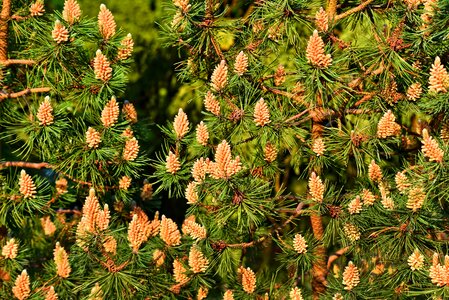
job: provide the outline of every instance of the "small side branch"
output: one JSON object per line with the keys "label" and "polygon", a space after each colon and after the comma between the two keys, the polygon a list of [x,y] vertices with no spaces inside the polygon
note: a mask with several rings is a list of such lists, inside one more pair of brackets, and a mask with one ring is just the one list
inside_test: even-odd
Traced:
{"label": "small side branch", "polygon": [[36,62],[34,60],[20,59],[10,59],[6,60],[0,61],[0,65],[6,67],[12,65],[34,65]]}
{"label": "small side branch", "polygon": [[332,264],[332,263],[349,250],[349,247],[345,247],[335,252],[333,255],[329,256],[327,264],[327,268],[329,271]]}
{"label": "small side branch", "polygon": [[336,21],[347,17],[352,14],[353,14],[362,10],[366,7],[375,0],[368,0],[362,3],[358,6],[351,9],[343,13],[336,16],[335,15],[335,19]]}
{"label": "small side branch", "polygon": [[1,102],[6,99],[13,98],[19,98],[19,97],[34,93],[42,93],[49,92],[51,89],[48,87],[43,87],[39,88],[28,88],[24,90],[17,92],[12,93],[8,93],[0,94],[0,102]]}
{"label": "small side branch", "polygon": [[44,162],[36,163],[20,161],[10,161],[6,162],[0,162],[0,169],[1,169],[9,167],[18,167],[23,168],[36,169],[51,168],[51,165],[48,163]]}

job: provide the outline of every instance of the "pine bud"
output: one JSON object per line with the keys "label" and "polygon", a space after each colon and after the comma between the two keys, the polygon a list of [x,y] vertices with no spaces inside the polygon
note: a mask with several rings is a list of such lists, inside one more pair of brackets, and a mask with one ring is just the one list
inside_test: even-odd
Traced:
{"label": "pine bud", "polygon": [[63,19],[71,25],[78,21],[79,20],[81,16],[81,12],[80,7],[77,1],[75,0],[66,0],[64,3],[64,8],[62,13],[63,17]]}
{"label": "pine bud", "polygon": [[414,83],[407,89],[407,97],[410,101],[414,101],[418,100],[421,96],[422,92],[422,87],[420,83],[418,82]]}
{"label": "pine bud", "polygon": [[348,206],[348,210],[350,214],[357,214],[361,212],[362,208],[362,203],[360,197],[361,196],[356,196],[356,198],[351,201]]}
{"label": "pine bud", "polygon": [[449,76],[446,69],[445,69],[444,65],[441,64],[441,59],[437,56],[430,70],[429,85],[429,92],[432,93],[437,93],[441,92],[445,93],[447,92],[447,88],[449,85]]}
{"label": "pine bud", "polygon": [[414,212],[421,208],[425,200],[426,196],[426,195],[422,187],[416,187],[411,189],[410,188],[408,195],[407,208],[411,209]]}
{"label": "pine bud", "polygon": [[233,161],[231,153],[231,149],[229,145],[225,139],[217,147],[215,155],[215,162],[209,162],[209,171],[211,176],[216,179],[227,179],[241,170],[241,163],[238,155]]}
{"label": "pine bud", "polygon": [[223,298],[223,300],[234,300],[234,298],[233,291],[229,290],[228,290],[224,293]]}
{"label": "pine bud", "polygon": [[36,193],[36,188],[34,182],[29,174],[27,174],[25,170],[21,170],[19,182],[19,189],[20,193],[24,196],[24,199],[31,198],[35,198]]}
{"label": "pine bud", "polygon": [[285,82],[286,78],[286,74],[285,69],[283,65],[279,65],[274,75],[274,82],[275,86],[279,86],[283,84]]}
{"label": "pine bud", "polygon": [[385,209],[389,210],[393,210],[395,206],[395,204],[392,198],[390,197],[382,197],[381,203]]}
{"label": "pine bud", "polygon": [[181,235],[177,225],[172,219],[168,218],[166,218],[163,214],[160,227],[160,236],[163,241],[170,247],[172,246],[176,246],[181,244]]}
{"label": "pine bud", "polygon": [[359,284],[360,280],[359,276],[359,272],[356,266],[350,261],[346,267],[343,273],[343,285],[345,286],[344,290],[351,290]]}
{"label": "pine bud", "polygon": [[289,295],[291,300],[303,300],[301,289],[297,288],[299,287],[295,287],[291,289]]}
{"label": "pine bud", "polygon": [[23,270],[21,274],[16,278],[14,286],[12,289],[14,296],[20,300],[24,300],[28,298],[29,298],[31,292],[30,285],[30,279],[28,275],[26,270]]}
{"label": "pine bud", "polygon": [[153,253],[153,260],[155,263],[157,267],[159,267],[163,265],[165,261],[166,255],[164,252],[158,249],[156,249]]}
{"label": "pine bud", "polygon": [[102,112],[101,118],[103,126],[107,128],[113,126],[118,120],[119,115],[120,111],[119,110],[119,106],[114,96],[112,96],[111,100],[106,104]]}
{"label": "pine bud", "polygon": [[338,293],[334,294],[334,295],[332,299],[333,300],[344,300],[344,299],[341,293]]}
{"label": "pine bud", "polygon": [[188,235],[190,235],[194,240],[199,241],[205,239],[207,235],[207,231],[206,230],[203,226],[199,224],[194,221],[186,219],[183,225],[183,232]]}
{"label": "pine bud", "polygon": [[177,259],[176,258],[173,262],[173,274],[175,281],[181,285],[182,285],[186,284],[189,280],[188,276],[185,274],[187,271],[181,262]]}
{"label": "pine bud", "polygon": [[196,138],[198,143],[204,146],[207,146],[209,137],[209,134],[207,126],[205,125],[203,121],[202,120],[198,126],[197,124],[196,133]]}
{"label": "pine bud", "polygon": [[32,17],[41,16],[43,15],[45,11],[44,6],[43,0],[37,0],[36,2],[32,3],[29,10]]}
{"label": "pine bud", "polygon": [[96,214],[96,226],[100,231],[106,230],[109,224],[110,218],[110,212],[108,206],[108,204],[105,204],[103,210],[99,209]]}
{"label": "pine bud", "polygon": [[227,78],[228,68],[225,60],[221,60],[220,64],[216,66],[212,74],[211,79],[211,86],[214,90],[219,91],[220,91],[226,87],[227,83]]}
{"label": "pine bud", "polygon": [[430,161],[441,162],[443,161],[444,152],[440,148],[437,141],[432,138],[428,133],[427,129],[424,128],[422,131],[423,140],[422,143],[422,151],[425,157],[429,158]]}
{"label": "pine bud", "polygon": [[125,142],[125,145],[123,153],[123,159],[127,161],[133,161],[137,158],[139,150],[139,147],[138,140],[134,137]]}
{"label": "pine bud", "polygon": [[121,136],[125,138],[126,139],[130,139],[134,137],[134,133],[130,126],[129,126],[122,132]]}
{"label": "pine bud", "polygon": [[141,190],[141,195],[140,195],[143,200],[150,200],[152,198],[153,192],[153,188],[151,183],[146,182],[146,180],[145,180]]}
{"label": "pine bud", "polygon": [[311,176],[310,176],[308,184],[309,188],[309,192],[312,197],[312,200],[321,204],[324,198],[324,194],[325,188],[323,183],[319,176],[317,176],[315,172],[312,172]]}
{"label": "pine bud", "polygon": [[373,205],[376,199],[372,192],[366,189],[363,189],[362,193],[362,197],[364,204],[364,205],[369,206]]}
{"label": "pine bud", "polygon": [[191,6],[189,3],[189,0],[173,0],[173,4],[180,9],[181,9],[184,14],[187,13]]}
{"label": "pine bud", "polygon": [[123,60],[127,59],[132,56],[132,54],[134,46],[134,41],[133,41],[131,33],[127,33],[129,34],[120,42],[121,46],[119,47],[118,54],[117,56],[118,60]]}
{"label": "pine bud", "polygon": [[56,230],[56,228],[55,224],[51,221],[50,216],[46,216],[40,219],[42,228],[43,228],[44,232],[45,235],[49,236],[53,235]]}
{"label": "pine bud", "polygon": [[126,191],[131,185],[131,181],[132,181],[130,177],[126,176],[122,176],[120,180],[119,181],[119,189],[124,190]]}
{"label": "pine bud", "polygon": [[352,242],[354,242],[360,239],[361,235],[357,227],[354,225],[350,223],[346,223],[343,227],[343,230],[347,238]]}
{"label": "pine bud", "polygon": [[307,248],[308,246],[306,241],[304,237],[300,234],[296,234],[293,240],[293,246],[295,251],[299,254],[303,254],[307,252]]}
{"label": "pine bud", "polygon": [[317,138],[313,141],[312,150],[315,154],[316,153],[317,156],[323,156],[326,150],[324,142],[322,138]]}
{"label": "pine bud", "polygon": [[97,282],[93,288],[92,288],[88,298],[88,300],[104,300],[103,297],[103,292],[98,282]]}
{"label": "pine bud", "polygon": [[315,24],[319,31],[326,32],[328,29],[328,24],[329,20],[327,12],[322,8],[324,7],[320,7],[320,8],[315,15]]}
{"label": "pine bud", "polygon": [[201,157],[194,162],[192,169],[192,175],[195,181],[195,182],[200,183],[205,179],[206,174],[208,170],[209,160],[208,158],[204,159],[205,158]]}
{"label": "pine bud", "polygon": [[388,110],[379,121],[377,129],[377,137],[382,138],[386,138],[392,136],[396,136],[400,134],[401,129],[400,125],[395,122],[395,117],[391,110]]}
{"label": "pine bud", "polygon": [[47,95],[44,100],[40,105],[36,116],[39,121],[39,125],[45,126],[53,124],[53,109],[50,102],[50,99]]}
{"label": "pine bud", "polygon": [[240,76],[241,76],[247,71],[248,65],[248,58],[243,51],[240,51],[235,60],[234,69],[235,73],[236,73]]}
{"label": "pine bud", "polygon": [[332,59],[330,54],[325,54],[324,43],[319,35],[317,30],[315,30],[309,40],[306,51],[306,57],[309,63],[314,66],[320,68],[326,68],[331,65]]}
{"label": "pine bud", "polygon": [[208,293],[208,289],[205,287],[200,287],[197,294],[197,300],[202,300],[207,298]]}
{"label": "pine bud", "polygon": [[124,115],[126,120],[127,120],[131,123],[137,123],[138,119],[137,114],[137,112],[133,104],[126,100],[122,108],[122,112]]}
{"label": "pine bud", "polygon": [[440,132],[440,136],[442,140],[446,143],[449,141],[449,123],[444,123],[446,124],[443,124]]}
{"label": "pine bud", "polygon": [[68,278],[71,271],[71,268],[69,264],[68,255],[64,248],[60,246],[59,242],[57,242],[55,248],[53,252],[54,256],[54,261],[56,265],[57,271],[57,275],[63,278]]}
{"label": "pine bud", "polygon": [[395,176],[395,180],[396,186],[400,193],[403,194],[405,193],[407,189],[411,186],[411,183],[408,182],[408,179],[404,172],[398,172]]}
{"label": "pine bud", "polygon": [[239,268],[239,273],[241,273],[242,277],[241,276],[243,290],[247,293],[251,294],[255,291],[256,287],[256,277],[254,272],[248,267],[246,269],[242,267]]}
{"label": "pine bud", "polygon": [[99,79],[105,82],[111,79],[112,77],[112,68],[110,67],[110,63],[107,58],[104,54],[102,54],[101,50],[96,50],[96,55],[94,59],[94,69],[95,79]]}
{"label": "pine bud", "polygon": [[208,267],[209,263],[209,261],[200,250],[197,246],[195,246],[195,245],[191,247],[189,254],[189,258],[188,260],[189,266],[194,273],[201,273],[206,271]]}
{"label": "pine bud", "polygon": [[412,271],[419,270],[424,266],[424,257],[420,252],[418,249],[415,249],[413,253],[409,256],[407,261]]}
{"label": "pine bud", "polygon": [[173,152],[169,151],[169,154],[166,159],[166,169],[168,173],[174,174],[181,169],[181,165],[178,158]]}
{"label": "pine bud", "polygon": [[46,294],[45,300],[58,300],[58,296],[56,292],[55,291],[53,286],[50,286],[50,287],[47,293]]}
{"label": "pine bud", "polygon": [[100,4],[100,11],[98,15],[98,24],[99,30],[104,39],[107,40],[110,38],[115,34],[116,30],[116,25],[113,14],[111,12],[104,4]]}
{"label": "pine bud", "polygon": [[11,238],[2,248],[2,253],[1,251],[2,256],[6,259],[14,259],[17,257],[18,253],[18,246],[20,246],[16,242],[14,238]]}
{"label": "pine bud", "polygon": [[220,104],[218,100],[216,100],[216,98],[214,94],[210,91],[208,91],[205,96],[204,102],[205,108],[208,111],[217,116],[220,115]]}
{"label": "pine bud", "polygon": [[68,180],[62,177],[57,180],[56,179],[55,185],[57,193],[60,195],[67,193],[68,185]]}
{"label": "pine bud", "polygon": [[372,160],[368,168],[368,172],[369,178],[372,182],[379,182],[381,181],[383,177],[381,169],[376,163],[374,160]]}
{"label": "pine bud", "polygon": [[197,183],[193,181],[194,182],[189,182],[185,191],[185,196],[187,200],[187,204],[195,204],[198,200],[198,195],[196,191],[196,189]]}
{"label": "pine bud", "polygon": [[89,127],[86,133],[86,144],[87,144],[89,148],[94,148],[94,149],[98,148],[98,147],[101,142],[101,136],[99,132],[95,129],[93,127]]}
{"label": "pine bud", "polygon": [[264,149],[264,160],[269,163],[271,163],[276,160],[278,152],[276,146],[268,142],[265,146]]}
{"label": "pine bud", "polygon": [[270,119],[270,112],[268,106],[265,102],[263,98],[259,98],[261,99],[256,103],[254,111],[254,121],[258,126],[262,126],[262,127],[271,122]]}
{"label": "pine bud", "polygon": [[103,246],[106,252],[110,253],[114,255],[116,254],[117,243],[116,239],[112,236],[107,236],[104,242],[103,241]]}
{"label": "pine bud", "polygon": [[58,20],[56,20],[54,28],[52,32],[52,37],[55,42],[59,44],[63,42],[67,42],[69,39],[69,32],[65,26]]}
{"label": "pine bud", "polygon": [[127,238],[130,243],[130,247],[133,249],[133,253],[138,253],[138,251],[142,243],[144,243],[147,239],[144,229],[146,225],[144,224],[146,223],[144,219],[140,218],[138,214],[134,214],[132,219],[128,227],[128,233]]}

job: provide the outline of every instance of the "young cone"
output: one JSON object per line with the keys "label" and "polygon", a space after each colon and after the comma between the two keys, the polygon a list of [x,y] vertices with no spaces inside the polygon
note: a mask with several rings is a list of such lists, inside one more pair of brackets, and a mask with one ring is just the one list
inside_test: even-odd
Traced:
{"label": "young cone", "polygon": [[34,182],[29,174],[27,174],[25,170],[21,170],[19,182],[19,189],[20,193],[24,196],[24,199],[33,198],[35,198],[36,193],[36,188]]}
{"label": "young cone", "polygon": [[202,120],[197,126],[196,131],[196,139],[198,143],[204,146],[207,146],[209,137],[209,134],[208,129],[206,125]]}
{"label": "young cone", "polygon": [[122,176],[119,181],[119,189],[127,191],[131,184],[132,179],[130,177],[126,176]]}
{"label": "young cone", "polygon": [[212,74],[211,79],[211,86],[214,90],[219,92],[220,91],[226,87],[227,83],[227,78],[228,68],[225,60],[221,60],[220,64],[216,66]]}
{"label": "young cone", "polygon": [[53,286],[50,286],[50,287],[47,293],[46,294],[45,300],[58,300],[58,295],[55,291]]}
{"label": "young cone", "polygon": [[172,246],[176,246],[181,244],[181,235],[177,225],[172,219],[168,218],[166,218],[163,214],[160,226],[160,236],[163,241],[170,247]]}
{"label": "young cone", "polygon": [[110,38],[115,34],[116,30],[116,25],[113,14],[111,12],[104,4],[100,4],[100,11],[98,15],[98,24],[99,30],[104,39],[107,40]]}
{"label": "young cone", "polygon": [[139,150],[139,147],[138,140],[134,137],[125,142],[125,145],[122,157],[123,157],[124,160],[129,161],[133,161],[137,158]]}
{"label": "young cone", "polygon": [[223,298],[223,300],[234,300],[234,296],[233,291],[229,290],[228,290],[224,293]]}
{"label": "young cone", "polygon": [[256,103],[254,111],[254,121],[257,125],[262,127],[266,125],[271,122],[270,119],[270,112],[268,106],[265,102],[263,98],[259,98],[261,99]]}
{"label": "young cone", "polygon": [[306,57],[309,63],[314,66],[320,68],[326,68],[331,65],[332,59],[330,54],[325,54],[324,46],[324,42],[318,34],[318,30],[315,30],[309,40],[306,51]]}
{"label": "young cone", "polygon": [[131,33],[127,33],[129,34],[121,41],[119,49],[117,56],[118,60],[123,60],[127,59],[132,56],[132,54],[134,47],[134,41],[133,41]]}
{"label": "young cone", "polygon": [[87,131],[86,132],[86,143],[89,148],[94,149],[98,148],[98,147],[101,142],[101,136],[99,132],[95,129],[93,127],[89,127]]}
{"label": "young cone", "polygon": [[50,216],[46,216],[40,219],[43,230],[45,235],[49,236],[53,235],[56,230],[56,228],[55,224],[51,221]]}
{"label": "young cone", "polygon": [[205,178],[208,168],[210,162],[208,158],[204,159],[206,158],[201,157],[194,162],[192,169],[192,175],[196,183],[202,183]]}
{"label": "young cone", "polygon": [[30,279],[28,275],[26,270],[23,270],[21,274],[16,278],[15,283],[12,289],[12,291],[15,297],[20,300],[24,300],[29,298],[31,292],[30,285]]}
{"label": "young cone", "polygon": [[158,249],[156,249],[153,253],[153,260],[155,263],[157,267],[159,267],[163,265],[165,261],[166,255],[164,252]]}
{"label": "young cone", "polygon": [[304,237],[300,234],[296,234],[293,240],[293,246],[295,251],[299,254],[303,254],[307,252],[307,248],[308,246],[306,241]]}
{"label": "young cone", "polygon": [[219,102],[211,91],[208,91],[205,96],[204,101],[205,109],[213,114],[217,116],[220,115],[220,104]]}
{"label": "young cone", "polygon": [[359,276],[359,272],[356,266],[350,261],[346,267],[343,273],[343,281],[344,289],[347,290],[351,290],[358,285],[360,281]]}
{"label": "young cone", "polygon": [[30,12],[30,16],[34,17],[41,16],[43,15],[45,11],[44,6],[43,0],[37,0],[36,2],[32,3],[29,10]]}
{"label": "young cone", "polygon": [[173,152],[169,151],[169,154],[166,159],[166,169],[168,173],[174,174],[181,169],[181,165],[177,156]]}
{"label": "young cone", "polygon": [[421,97],[422,91],[422,87],[420,83],[418,82],[414,83],[407,89],[407,99],[411,101],[415,101],[419,99]]}
{"label": "young cone", "polygon": [[243,289],[247,294],[251,294],[255,291],[256,287],[256,277],[254,272],[248,267],[246,269],[240,266],[239,271],[241,274],[242,285]]}
{"label": "young cone", "polygon": [[441,162],[443,161],[444,154],[443,150],[439,148],[438,142],[431,137],[428,132],[427,129],[423,129],[422,132],[423,139],[422,142],[422,151],[425,157],[429,158],[430,161]]}
{"label": "young cone", "polygon": [[187,271],[181,262],[177,259],[176,258],[173,262],[173,274],[175,281],[181,285],[182,285],[186,284],[189,280],[189,277],[185,274]]}
{"label": "young cone", "polygon": [[177,137],[177,139],[181,140],[187,133],[189,129],[189,122],[187,116],[187,114],[180,108],[177,115],[175,116],[173,124],[174,130]]}
{"label": "young cone", "polygon": [[312,200],[317,202],[320,203],[323,201],[324,197],[324,192],[325,188],[319,176],[317,176],[315,172],[312,172],[311,176],[310,176],[308,184],[309,190],[310,195],[312,196]]}
{"label": "young cone", "polygon": [[383,177],[381,169],[376,163],[374,160],[372,160],[368,168],[368,172],[369,178],[372,182],[379,182],[381,181]]}
{"label": "young cone", "polygon": [[122,113],[124,114],[125,118],[125,119],[134,124],[135,122],[136,124],[138,120],[137,116],[137,112],[133,104],[126,100],[125,100],[124,104],[122,108]]}
{"label": "young cone", "polygon": [[301,289],[297,288],[299,287],[295,287],[291,289],[289,295],[291,300],[303,300]]}
{"label": "young cone", "polygon": [[413,271],[422,269],[424,265],[424,257],[417,248],[416,250],[409,256],[407,261],[410,268]]}
{"label": "young cone", "polygon": [[410,209],[414,212],[418,211],[422,206],[425,200],[426,196],[426,195],[422,187],[416,187],[409,190],[408,199],[406,207]]}
{"label": "young cone", "polygon": [[248,58],[243,51],[240,51],[235,60],[234,69],[235,73],[236,73],[240,76],[241,76],[247,71],[248,65]]}
{"label": "young cone", "polygon": [[377,129],[377,137],[382,138],[386,138],[392,136],[396,136],[400,134],[401,129],[400,125],[395,122],[395,117],[391,111],[392,110],[388,110],[379,121]]}
{"label": "young cone", "polygon": [[81,10],[79,5],[77,1],[75,0],[66,0],[64,3],[64,8],[62,13],[63,17],[64,20],[71,25],[78,21],[80,19],[81,15]]}
{"label": "young cone", "polygon": [[70,263],[69,265],[68,255],[64,248],[60,246],[59,242],[57,242],[55,248],[53,252],[54,256],[54,260],[56,265],[57,271],[57,275],[63,278],[65,278],[69,277],[71,270]]}
{"label": "young cone", "polygon": [[17,257],[18,253],[18,244],[13,237],[2,247],[2,250],[1,255],[6,259],[14,259]]}
{"label": "young cone", "polygon": [[211,162],[207,165],[209,165],[209,172],[212,177],[216,179],[227,179],[241,170],[241,165],[239,155],[233,161],[231,153],[231,149],[229,145],[225,139],[217,147],[215,155],[215,162]]}
{"label": "young cone", "polygon": [[264,160],[269,163],[271,163],[276,160],[278,152],[276,146],[268,142],[265,146],[264,149]]}
{"label": "young cone", "polygon": [[106,82],[112,78],[112,68],[110,67],[110,63],[107,58],[104,54],[102,54],[101,50],[96,50],[96,55],[94,59],[94,70],[95,78],[98,79],[103,80],[101,81]]}
{"label": "young cone", "polygon": [[184,223],[183,228],[183,232],[188,235],[189,235],[198,242],[199,241],[205,239],[207,235],[207,232],[205,228],[201,225],[197,223],[193,220],[185,220]]}
{"label": "young cone", "polygon": [[441,62],[440,58],[437,56],[430,70],[429,85],[429,92],[432,93],[437,93],[441,92],[446,93],[449,85],[449,76],[447,71],[444,66]]}
{"label": "young cone", "polygon": [[50,102],[50,99],[47,95],[44,100],[40,105],[36,116],[39,121],[39,125],[43,126],[47,126],[53,124],[53,109]]}
{"label": "young cone", "polygon": [[101,116],[101,120],[104,127],[109,128],[107,127],[111,127],[118,121],[119,113],[120,113],[119,106],[115,97],[113,95],[111,99],[107,104],[106,104],[102,112]]}
{"label": "young cone", "polygon": [[208,259],[207,259],[197,246],[192,246],[189,253],[189,258],[188,260],[189,266],[194,273],[202,273],[206,271],[208,267],[209,263]]}
{"label": "young cone", "polygon": [[65,26],[58,20],[56,20],[53,31],[52,32],[52,37],[55,42],[59,44],[63,42],[67,42],[69,39],[69,32]]}
{"label": "young cone", "polygon": [[323,156],[326,149],[325,146],[324,142],[322,138],[317,138],[313,141],[312,150],[315,154],[316,153],[317,156]]}
{"label": "young cone", "polygon": [[322,8],[324,7],[320,7],[320,8],[315,15],[315,24],[319,31],[326,32],[328,29],[328,24],[329,20],[327,12]]}

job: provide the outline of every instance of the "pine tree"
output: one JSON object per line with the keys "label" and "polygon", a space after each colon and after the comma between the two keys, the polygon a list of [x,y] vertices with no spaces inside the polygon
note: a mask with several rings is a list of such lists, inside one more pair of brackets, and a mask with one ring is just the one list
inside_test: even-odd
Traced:
{"label": "pine tree", "polygon": [[[447,76],[449,4],[443,1],[394,1],[369,0],[349,3],[329,0],[322,9],[317,1],[277,0],[254,1],[241,16],[235,15],[220,0],[166,0],[168,18],[160,22],[166,44],[179,48],[182,60],[177,67],[179,80],[197,89],[197,102],[204,103],[202,119],[196,122],[182,106],[167,124],[158,126],[165,138],[161,151],[149,160],[141,141],[142,130],[133,104],[122,100],[133,44],[132,38],[117,27],[112,12],[102,3],[96,20],[84,18],[76,0],[66,0],[63,12],[45,13],[42,1],[15,3],[3,1],[0,16],[0,57],[3,91],[0,95],[1,161],[0,222],[2,226],[0,268],[0,294],[1,298],[95,299],[359,299],[448,298],[447,209],[448,188],[447,93],[449,82]],[[148,199],[167,196],[189,204],[183,224],[176,223],[169,213],[156,212],[157,203]],[[145,175],[148,165],[154,171]]]}

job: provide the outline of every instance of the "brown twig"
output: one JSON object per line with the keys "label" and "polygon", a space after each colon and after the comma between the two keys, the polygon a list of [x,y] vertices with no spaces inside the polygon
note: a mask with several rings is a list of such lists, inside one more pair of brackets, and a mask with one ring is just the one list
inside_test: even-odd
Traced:
{"label": "brown twig", "polygon": [[335,21],[342,19],[349,16],[349,15],[353,14],[362,10],[366,7],[375,0],[368,0],[362,3],[358,6],[351,9],[343,13],[336,16],[335,17]]}
{"label": "brown twig", "polygon": [[[0,95],[0,102],[1,102],[6,99],[12,98],[16,98],[27,95],[33,93],[40,93],[49,92],[51,89],[48,87],[43,87],[39,88],[28,88],[24,90],[18,92],[8,93],[4,93]],[[1,47],[0,50],[1,52]]]}
{"label": "brown twig", "polygon": [[0,65],[3,66],[18,65],[34,65],[36,62],[34,60],[22,59],[8,59],[6,60],[0,61]]}
{"label": "brown twig", "polygon": [[345,247],[335,252],[333,255],[329,256],[327,264],[327,268],[329,271],[332,264],[332,263],[349,250],[349,247]]}
{"label": "brown twig", "polygon": [[52,168],[52,167],[49,163],[45,162],[41,162],[37,163],[21,161],[8,161],[6,162],[0,162],[0,169],[6,168],[9,167],[17,167],[24,168],[35,169]]}

